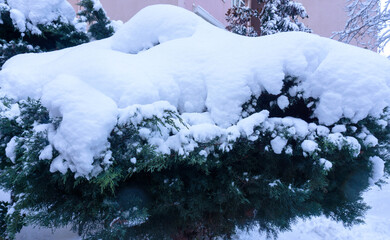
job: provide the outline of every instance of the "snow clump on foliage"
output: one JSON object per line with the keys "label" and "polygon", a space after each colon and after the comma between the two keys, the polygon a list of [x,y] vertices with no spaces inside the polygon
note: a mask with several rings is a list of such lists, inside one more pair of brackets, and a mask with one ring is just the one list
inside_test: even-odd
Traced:
{"label": "snow clump on foliage", "polygon": [[[127,23],[111,38],[51,53],[20,55],[7,62],[0,76],[3,95],[19,100],[29,97],[41,100],[52,116],[64,118],[61,125],[51,133],[50,143],[61,153],[63,164],[80,176],[89,176],[93,171],[93,158],[98,157],[107,147],[107,138],[121,112],[136,104],[156,104],[160,105],[146,115],[137,115],[138,119],[155,114],[161,115],[163,111],[168,109],[179,114],[192,113],[206,113],[207,124],[215,130],[207,131],[209,139],[219,137],[226,146],[246,132],[228,132],[242,120],[243,104],[254,96],[259,97],[265,91],[271,94],[280,95],[286,75],[298,77],[300,81],[297,88],[304,99],[318,99],[312,113],[321,125],[331,125],[343,118],[355,123],[369,116],[378,117],[390,102],[389,74],[389,61],[373,53],[310,34],[300,33],[286,33],[253,39],[237,36],[211,26],[196,16],[184,10],[168,6],[153,6],[143,10]],[[168,133],[148,139],[164,153],[174,150],[184,154],[195,148],[198,134],[204,128],[184,123],[172,137]],[[278,102],[279,107],[286,108],[286,99],[279,97]],[[311,134],[306,129],[302,139]],[[248,127],[253,128],[262,122],[258,122]],[[248,51],[236,47],[238,43]],[[227,59],[235,59],[235,61],[223,61]],[[186,120],[192,121],[188,114]],[[310,153],[315,149],[307,149]]]}
{"label": "snow clump on foliage", "polygon": [[20,32],[25,32],[27,28],[31,33],[36,34],[40,34],[41,32],[37,26],[40,24],[45,25],[53,22],[58,20],[64,22],[71,23],[75,19],[76,15],[75,11],[68,1],[64,0],[6,0],[10,8],[11,16],[14,24],[16,25]]}

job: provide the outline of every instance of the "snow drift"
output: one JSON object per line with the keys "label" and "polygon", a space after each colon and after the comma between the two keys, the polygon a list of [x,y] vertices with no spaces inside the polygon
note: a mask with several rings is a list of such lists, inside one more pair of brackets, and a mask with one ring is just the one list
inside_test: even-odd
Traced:
{"label": "snow drift", "polygon": [[[104,155],[108,165],[110,156],[107,138],[117,123],[134,115],[134,121],[156,114],[160,114],[167,109],[178,112],[186,127],[172,133],[153,134],[145,130],[142,135],[163,154],[172,150],[185,154],[194,149],[198,141],[206,141],[217,136],[227,144],[242,135],[250,138],[254,126],[267,121],[275,125],[282,124],[294,127],[298,136],[305,137],[312,133],[336,136],[340,133],[330,133],[328,127],[344,118],[356,122],[369,116],[378,117],[390,103],[390,61],[372,52],[307,33],[291,32],[256,38],[250,38],[239,36],[213,26],[187,10],[167,5],[155,5],[143,9],[120,29],[113,37],[71,48],[47,53],[18,55],[7,62],[0,73],[1,95],[18,100],[29,98],[40,99],[51,115],[61,117],[62,121],[57,129],[48,128],[50,144],[61,153],[52,163],[51,171],[66,172],[68,168],[78,176],[96,175],[101,169],[93,164],[95,158]],[[319,99],[313,112],[320,125],[308,125],[305,121],[297,119],[269,119],[267,110],[248,116],[243,113],[243,104],[265,92],[276,95],[280,94],[286,76],[295,76],[301,81],[294,94],[302,94],[303,98]],[[277,154],[287,147],[285,139],[275,137],[272,147]],[[316,150],[316,144],[308,139],[303,147],[310,153]],[[277,101],[281,109],[285,108],[289,103],[283,96]]]}

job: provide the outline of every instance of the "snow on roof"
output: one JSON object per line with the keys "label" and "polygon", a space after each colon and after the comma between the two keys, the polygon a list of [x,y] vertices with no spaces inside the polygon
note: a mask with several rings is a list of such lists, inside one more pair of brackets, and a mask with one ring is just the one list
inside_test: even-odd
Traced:
{"label": "snow on roof", "polygon": [[321,124],[330,125],[344,117],[356,122],[369,115],[378,116],[390,102],[390,61],[372,52],[311,34],[296,32],[283,33],[256,38],[242,37],[213,26],[189,11],[169,5],[153,5],[142,10],[122,27],[113,37],[62,50],[47,53],[18,55],[7,62],[0,73],[1,93],[19,100],[29,97],[40,99],[53,115],[63,116],[63,121],[52,137],[52,142],[66,160],[72,159],[73,165],[82,162],[77,170],[83,176],[92,170],[92,158],[105,149],[108,135],[116,123],[119,112],[130,106],[152,104],[161,101],[185,115],[185,119],[191,119],[192,114],[199,120],[200,113],[207,114],[207,123],[226,129],[241,120],[242,105],[253,96],[258,96],[265,90],[272,94],[280,93],[285,75],[297,76],[301,80],[305,98],[311,97],[320,99],[314,113]]}

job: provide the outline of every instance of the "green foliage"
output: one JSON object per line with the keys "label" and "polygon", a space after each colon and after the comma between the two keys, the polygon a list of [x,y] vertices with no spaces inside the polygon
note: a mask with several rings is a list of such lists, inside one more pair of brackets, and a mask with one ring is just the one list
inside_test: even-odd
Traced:
{"label": "green foliage", "polygon": [[255,37],[259,35],[269,35],[281,32],[296,31],[311,32],[311,30],[302,23],[299,18],[303,19],[308,18],[306,11],[302,4],[298,2],[290,0],[257,0],[260,9],[251,8],[244,6],[231,7],[226,14],[226,19],[228,23],[227,30],[240,35]]}
{"label": "green foliage", "polygon": [[[95,163],[100,164],[103,170],[99,175],[86,178],[75,178],[71,170],[64,174],[50,172],[50,164],[59,153],[54,149],[52,159],[40,159],[41,152],[49,145],[48,131],[55,131],[62,119],[52,119],[39,101],[31,99],[17,102],[4,98],[0,118],[0,146],[1,168],[0,183],[2,188],[13,192],[14,200],[9,207],[13,212],[8,212],[6,234],[11,237],[25,224],[36,224],[49,227],[57,227],[71,225],[86,239],[213,239],[219,238],[230,239],[237,229],[249,229],[257,225],[270,236],[276,236],[279,231],[287,230],[297,218],[306,218],[322,214],[342,222],[347,226],[361,222],[367,207],[360,195],[368,187],[372,169],[370,157],[378,156],[388,162],[389,116],[387,108],[379,120],[369,117],[357,123],[342,118],[337,124],[345,124],[347,132],[322,134],[315,130],[320,124],[313,114],[317,99],[305,99],[299,89],[300,79],[286,76],[281,94],[275,95],[264,92],[259,96],[255,96],[243,106],[243,119],[265,109],[270,113],[269,119],[254,126],[253,135],[240,135],[237,139],[228,141],[231,147],[227,150],[221,146],[227,143],[217,138],[204,142],[197,142],[197,146],[193,151],[186,153],[172,151],[168,154],[162,154],[140,133],[140,129],[148,129],[157,135],[166,132],[172,135],[187,128],[178,113],[168,109],[159,114],[143,118],[137,110],[125,120],[118,121],[108,140],[112,156],[110,165],[102,165],[103,159],[96,158]],[[287,124],[291,116],[305,120],[313,130],[304,136],[292,131],[292,125]],[[272,150],[271,141],[278,136],[286,138],[287,144],[279,155]],[[301,145],[306,139],[318,143],[318,149],[307,153]],[[15,143],[13,160],[7,157],[5,150],[13,138]],[[364,135],[374,135],[378,140],[378,145],[365,144]],[[286,96],[290,104],[281,110],[276,102],[282,96]],[[326,169],[320,159],[326,159],[332,162],[332,168]],[[21,114],[13,115],[11,109],[17,107]],[[200,153],[205,150],[209,151],[208,156]]]}
{"label": "green foliage", "polygon": [[88,22],[89,26],[88,32],[91,34],[92,38],[98,40],[112,36],[114,32],[114,28],[111,26],[111,22],[107,16],[104,10],[101,6],[99,0],[81,0],[78,4],[83,8],[78,14],[80,17],[80,21],[84,22]]}
{"label": "green foliage", "polygon": [[[41,24],[37,25],[36,31],[32,31],[27,28],[23,33],[19,29],[13,22],[10,13],[11,10],[6,1],[0,8],[0,70],[5,61],[14,56],[23,53],[30,53],[56,50],[77,45],[88,42],[89,39],[86,33],[77,29],[73,23],[66,22],[60,19],[51,22],[45,25]],[[32,23],[27,20],[27,25]]]}
{"label": "green foliage", "polygon": [[5,235],[5,232],[7,228],[6,221],[6,216],[8,211],[8,207],[9,203],[4,201],[0,201],[0,239],[3,240]]}

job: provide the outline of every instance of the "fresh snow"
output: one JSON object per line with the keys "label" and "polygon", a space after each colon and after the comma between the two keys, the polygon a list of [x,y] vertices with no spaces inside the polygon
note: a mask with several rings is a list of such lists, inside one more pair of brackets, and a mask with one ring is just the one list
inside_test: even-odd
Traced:
{"label": "fresh snow", "polygon": [[364,144],[367,146],[372,147],[377,145],[378,144],[378,140],[375,136],[371,135],[368,135],[364,140]]}
{"label": "fresh snow", "polygon": [[[342,223],[333,221],[324,217],[325,216],[314,217],[308,220],[299,220],[292,226],[292,230],[281,233],[280,232],[278,240],[371,240],[375,239],[386,240],[390,240],[390,228],[389,224],[390,218],[390,205],[386,203],[390,202],[390,185],[388,184],[380,188],[377,186],[373,186],[372,189],[364,194],[364,199],[372,208],[367,213],[364,220],[366,224],[355,225],[350,228],[346,228]],[[234,240],[267,240],[266,235],[258,233],[257,229],[254,229],[248,233],[244,232],[240,232],[235,236]]]}
{"label": "fresh snow", "polygon": [[15,150],[17,143],[16,141],[16,137],[12,137],[10,141],[8,143],[5,149],[5,153],[7,157],[11,160],[11,162],[15,163],[16,157]]}
{"label": "fresh snow", "polygon": [[93,4],[93,8],[95,11],[99,11],[100,9],[104,10],[102,5],[99,0],[92,0]]}
{"label": "fresh snow", "polygon": [[0,113],[2,117],[7,117],[5,118],[12,119],[17,118],[20,114],[19,104],[12,104],[9,110],[8,111],[4,111],[8,108],[2,103],[0,103],[0,107],[1,113]]}
{"label": "fresh snow", "polygon": [[332,133],[339,133],[346,132],[347,130],[345,125],[335,125],[332,129]]}
{"label": "fresh snow", "polygon": [[353,150],[354,154],[355,158],[356,157],[360,154],[361,146],[356,138],[348,136],[344,137],[341,133],[330,133],[326,138],[328,141],[338,147],[338,148],[340,151],[345,144],[346,142],[350,147],[350,149]]}
{"label": "fresh snow", "polygon": [[53,158],[53,149],[52,145],[49,145],[45,147],[40,154],[39,157],[40,160],[48,159],[49,160]]}
{"label": "fresh snow", "polygon": [[281,96],[277,99],[277,103],[280,109],[284,110],[287,106],[288,108],[289,102],[288,97],[283,95]]}
{"label": "fresh snow", "polygon": [[327,159],[321,158],[319,160],[320,163],[323,167],[325,171],[328,171],[332,168],[333,164],[329,161]]}
{"label": "fresh snow", "polygon": [[[95,167],[93,165],[93,158],[96,154],[103,153],[108,147],[106,138],[114,127],[117,120],[118,111],[115,102],[100,92],[88,86],[85,82],[81,81],[77,78],[67,75],[60,75],[54,80],[47,83],[42,90],[42,103],[50,109],[50,114],[54,117],[63,117],[58,130],[49,132],[49,141],[61,154],[54,160],[50,170],[51,172],[59,171],[64,174],[68,168],[77,173],[76,177],[80,175],[85,176],[92,172]],[[90,120],[95,118],[95,122]]]}
{"label": "fresh snow", "polygon": [[73,8],[67,0],[8,0],[7,2],[10,8],[11,18],[14,24],[22,33],[26,31],[26,29],[30,30],[34,34],[39,34],[41,33],[37,26],[37,25],[42,24],[44,25],[50,23],[59,19],[64,22],[71,22],[75,19],[76,15]]}
{"label": "fresh snow", "polygon": [[[275,134],[269,145],[274,152],[292,154],[292,149],[281,133],[303,140],[301,146],[305,152],[312,153],[319,147],[311,138],[321,136],[341,149],[347,143],[358,156],[361,147],[356,138],[342,136],[346,129],[344,125],[334,126],[330,134],[330,126],[342,118],[356,122],[368,116],[378,117],[390,101],[390,62],[374,53],[310,34],[300,33],[284,33],[258,38],[248,38],[232,34],[212,26],[194,14],[172,6],[156,5],[144,9],[126,24],[111,38],[49,53],[19,55],[8,61],[0,73],[0,95],[22,100],[28,97],[40,99],[52,117],[61,117],[62,121],[57,129],[49,125],[35,125],[34,132],[48,131],[50,144],[44,148],[39,159],[52,159],[54,147],[60,154],[52,163],[50,170],[64,173],[70,169],[77,176],[92,177],[102,170],[100,164],[94,165],[94,158],[103,158],[102,165],[110,165],[111,154],[107,139],[115,125],[130,122],[135,125],[153,116],[162,117],[166,110],[177,112],[183,121],[179,130],[164,129],[159,133],[141,127],[139,135],[163,153],[168,153],[172,150],[184,155],[194,150],[197,144],[215,139],[222,139],[221,149],[228,152],[232,143],[242,136],[254,141],[259,127]],[[390,239],[390,206],[386,203],[390,201],[390,185],[385,185],[381,192],[375,184],[384,176],[384,161],[377,156],[369,158],[372,164],[371,180],[372,190],[364,194],[365,200],[373,207],[366,216],[366,225],[355,226],[351,229],[345,229],[343,225],[320,216],[306,221],[300,220],[292,227],[292,231],[280,234],[280,239],[315,240]],[[296,76],[302,81],[300,88],[294,87],[289,90],[289,95],[294,96],[303,92],[303,97],[320,99],[313,114],[319,119],[319,125],[294,118],[271,118],[266,110],[242,117],[242,105],[254,96],[258,97],[265,90],[272,94],[279,95],[286,75]],[[71,21],[75,16],[66,0],[8,0],[14,24],[22,31],[28,29],[37,31],[36,24],[48,22],[58,17]],[[66,230],[59,230],[53,235],[50,230],[40,230],[27,227],[17,236],[18,240],[52,239],[75,240],[80,238]],[[240,233],[235,238],[242,240],[267,239],[256,231]],[[20,113],[18,105],[14,103],[3,115],[16,121]],[[15,161],[16,138],[12,138],[6,147],[6,156]],[[361,132],[360,137],[367,146],[378,144],[378,140],[368,132]],[[332,168],[332,162],[320,157],[319,162],[326,172]],[[285,109],[289,103],[287,98],[280,96],[277,101],[279,108]],[[201,156],[208,156],[210,149],[200,151]],[[130,155],[129,161],[136,165],[137,159]],[[269,185],[278,185],[277,180]],[[0,109],[8,108],[1,104]],[[0,193],[2,197],[8,194]]]}
{"label": "fresh snow", "polygon": [[328,128],[324,126],[318,126],[317,128],[317,132],[318,136],[326,136],[328,135],[330,131],[329,128]]}
{"label": "fresh snow", "polygon": [[[228,151],[239,137],[245,137],[253,141],[257,139],[256,126],[270,131],[287,126],[289,136],[303,140],[316,134],[325,136],[340,147],[346,142],[352,145],[359,155],[360,146],[356,139],[344,136],[338,132],[329,134],[328,126],[343,118],[356,122],[368,116],[378,117],[390,102],[390,61],[372,52],[310,34],[295,32],[283,33],[257,38],[239,36],[213,26],[194,14],[184,9],[168,5],[153,5],[142,10],[118,30],[114,37],[48,53],[19,55],[6,62],[0,74],[0,95],[20,100],[28,97],[40,99],[53,117],[63,117],[58,129],[49,131],[49,143],[61,154],[52,162],[51,171],[65,172],[70,169],[76,176],[91,177],[102,171],[100,164],[94,164],[95,159],[104,158],[103,165],[110,165],[110,153],[107,139],[116,124],[130,121],[135,124],[154,115],[162,116],[166,110],[177,112],[183,120],[183,124],[177,123],[179,130],[167,129],[160,133],[142,131],[143,137],[161,153],[168,153],[172,150],[184,155],[192,151],[202,142],[217,138],[221,141],[220,150]],[[320,99],[313,110],[321,125],[309,124],[300,119],[288,118],[269,118],[267,110],[243,117],[242,105],[265,91],[275,95],[280,94],[284,77],[288,75],[298,77],[300,81],[299,89],[295,89],[291,94],[303,93],[303,97]],[[36,13],[45,1],[41,0],[19,1],[9,1],[11,8],[16,9],[33,22],[38,22]],[[60,9],[48,8],[38,12],[45,15],[45,21],[55,15],[70,19],[67,13],[68,5],[64,3]],[[308,138],[302,146],[309,153],[313,151],[315,144]],[[283,142],[275,143],[271,146],[279,152]],[[281,97],[277,104],[282,108],[288,103]],[[50,0],[49,6],[57,6],[61,0]],[[206,149],[201,154],[205,157],[212,149]],[[51,156],[47,148],[42,157]]]}
{"label": "fresh snow", "polygon": [[370,157],[369,160],[371,161],[372,165],[372,171],[370,180],[369,180],[371,185],[372,185],[379,181],[384,175],[384,161],[379,157],[377,156],[373,156],[375,157]]}
{"label": "fresh snow", "polygon": [[287,140],[279,136],[278,136],[272,140],[271,141],[271,145],[273,150],[275,154],[281,154],[283,149],[286,145],[287,144]]}
{"label": "fresh snow", "polygon": [[311,153],[312,153],[316,150],[318,149],[318,145],[315,141],[309,140],[304,140],[301,145],[302,148],[304,152]]}

